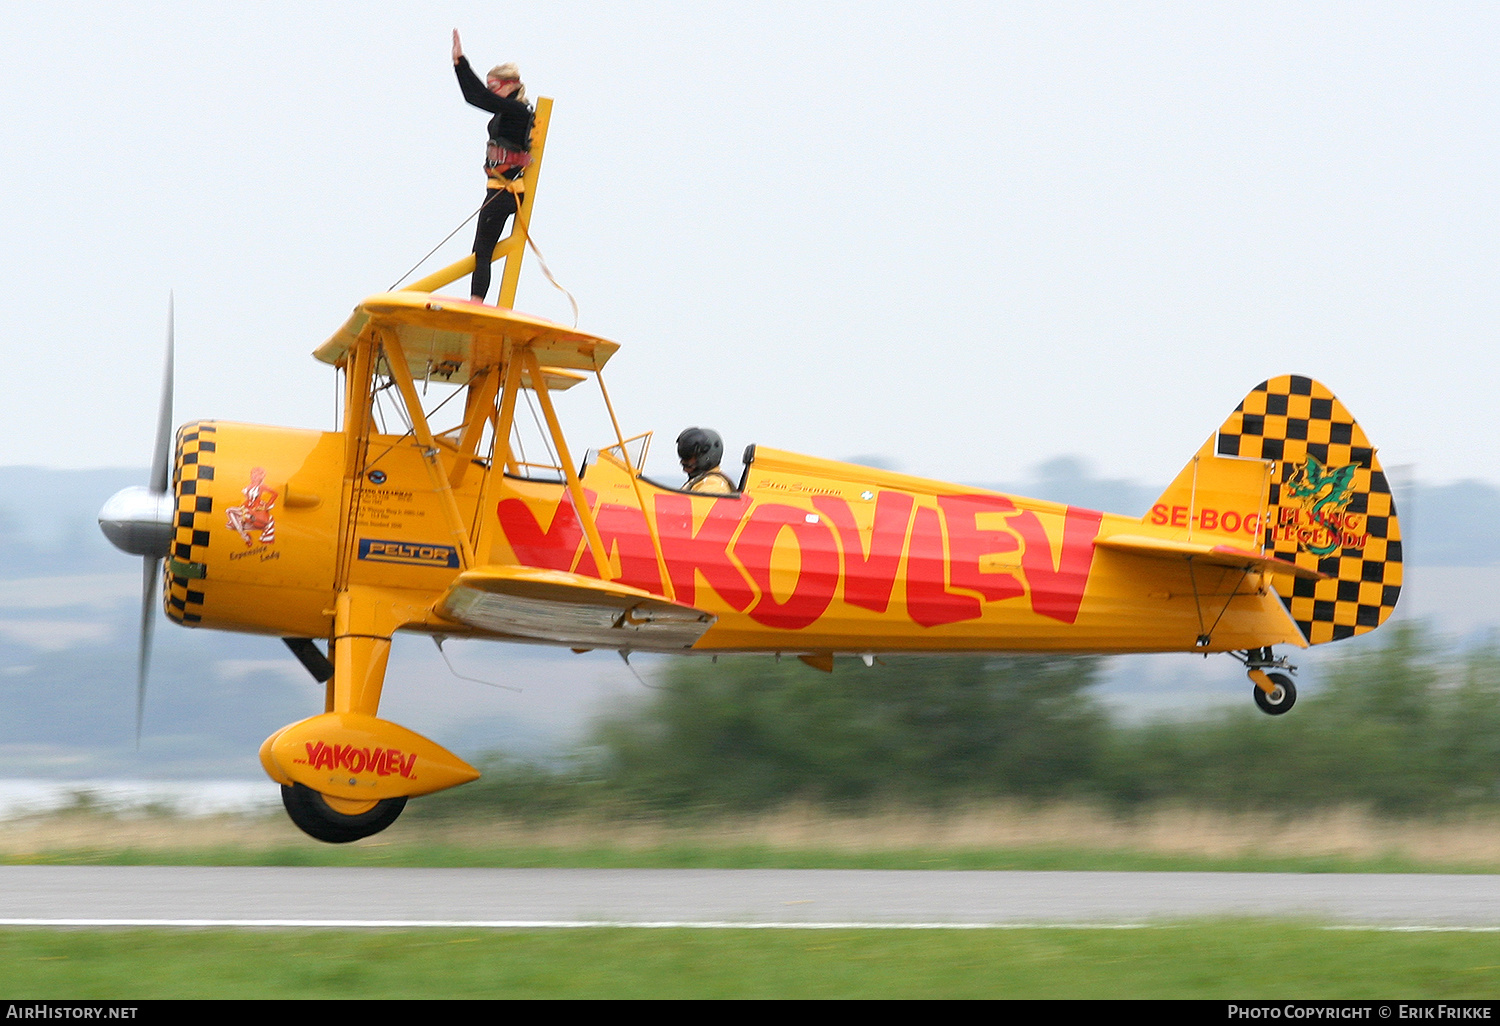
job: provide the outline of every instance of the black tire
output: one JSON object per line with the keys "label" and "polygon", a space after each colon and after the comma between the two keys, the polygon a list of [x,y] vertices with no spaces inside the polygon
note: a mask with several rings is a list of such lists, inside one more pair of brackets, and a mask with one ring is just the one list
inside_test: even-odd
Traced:
{"label": "black tire", "polygon": [[1296,688],[1289,676],[1281,673],[1271,673],[1266,676],[1276,686],[1277,691],[1270,695],[1257,686],[1252,688],[1256,704],[1264,712],[1270,715],[1282,715],[1292,708],[1296,700]]}
{"label": "black tire", "polygon": [[406,796],[380,800],[372,809],[354,816],[335,811],[324,800],[323,795],[299,783],[281,787],[283,804],[290,818],[297,827],[315,839],[329,843],[348,843],[377,833],[389,826],[399,817],[407,802]]}

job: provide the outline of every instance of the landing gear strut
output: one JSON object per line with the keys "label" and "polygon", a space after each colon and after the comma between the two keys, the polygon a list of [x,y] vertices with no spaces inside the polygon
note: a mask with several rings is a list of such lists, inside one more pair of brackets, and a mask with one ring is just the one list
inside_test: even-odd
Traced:
{"label": "landing gear strut", "polygon": [[[1254,685],[1253,697],[1257,706],[1268,715],[1282,715],[1291,709],[1295,703],[1297,694],[1296,688],[1289,674],[1297,669],[1283,657],[1274,657],[1270,646],[1248,651],[1243,654],[1230,653],[1247,667],[1247,674]],[[1272,668],[1288,672],[1266,672]]]}
{"label": "landing gear strut", "polygon": [[356,584],[337,597],[332,665],[310,641],[292,647],[312,670],[332,669],[323,713],[284,727],[266,739],[259,750],[262,767],[282,788],[283,805],[298,829],[327,843],[347,843],[376,834],[397,820],[409,798],[475,780],[480,772],[430,739],[376,716],[394,629],[423,620],[428,606],[399,593]]}

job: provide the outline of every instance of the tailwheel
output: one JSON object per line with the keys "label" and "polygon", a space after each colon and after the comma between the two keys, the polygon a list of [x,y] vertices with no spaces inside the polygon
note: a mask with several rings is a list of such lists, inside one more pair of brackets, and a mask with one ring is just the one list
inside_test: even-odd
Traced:
{"label": "tailwheel", "polygon": [[399,817],[407,802],[406,796],[377,800],[351,800],[325,795],[298,783],[281,787],[284,808],[295,825],[313,838],[329,843],[348,843],[377,833],[389,826]]}
{"label": "tailwheel", "polygon": [[1281,715],[1290,710],[1296,702],[1296,688],[1289,676],[1280,672],[1264,674],[1266,681],[1272,686],[1268,692],[1258,682],[1253,689],[1253,696],[1258,707],[1264,712],[1270,715]]}

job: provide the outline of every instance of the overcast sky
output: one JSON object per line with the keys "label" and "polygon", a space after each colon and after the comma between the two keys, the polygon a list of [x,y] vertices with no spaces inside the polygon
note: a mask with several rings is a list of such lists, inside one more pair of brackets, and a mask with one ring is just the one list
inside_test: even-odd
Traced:
{"label": "overcast sky", "polygon": [[[877,453],[909,472],[967,481],[1019,480],[1041,458],[1076,452],[1109,476],[1165,484],[1252,385],[1288,371],[1322,379],[1363,423],[1387,466],[1412,465],[1423,479],[1499,478],[1496,316],[1500,7],[1492,3],[818,3],[363,3],[147,4],[122,1],[38,5],[8,19],[0,50],[6,201],[0,207],[1,266],[10,298],[0,463],[77,467],[148,463],[168,291],[177,294],[178,421],[198,417],[331,427],[335,374],[308,357],[364,295],[384,290],[479,204],[485,114],[462,103],[448,58],[454,26],[477,68],[515,59],[531,92],[557,101],[534,216],[534,238],[583,309],[580,326],[623,343],[606,376],[627,432],[717,426],[733,454],[749,442],[834,457]],[[606,441],[594,391],[562,403],[576,449]],[[527,262],[518,306],[566,322],[569,308]],[[473,235],[465,228],[425,270],[463,255]]]}

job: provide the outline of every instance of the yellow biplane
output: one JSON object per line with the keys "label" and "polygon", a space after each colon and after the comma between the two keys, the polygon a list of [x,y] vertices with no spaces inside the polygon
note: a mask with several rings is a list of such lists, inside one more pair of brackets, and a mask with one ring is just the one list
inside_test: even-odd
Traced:
{"label": "yellow biplane", "polygon": [[[478,771],[432,741],[377,716],[391,640],[397,630],[621,651],[792,654],[827,671],[837,656],[959,652],[1229,653],[1246,665],[1259,707],[1277,715],[1294,704],[1293,668],[1272,647],[1320,644],[1374,630],[1391,614],[1401,588],[1401,538],[1389,485],[1362,430],[1329,390],[1304,376],[1280,376],[1256,385],[1142,518],[1113,515],[751,445],[733,491],[695,493],[642,476],[648,436],[624,436],[601,377],[617,343],[512,310],[525,238],[521,229],[495,250],[505,264],[497,308],[433,293],[471,271],[472,256],[403,290],[370,296],[313,355],[342,374],[342,430],[329,432],[210,421],[182,425],[170,453],[171,345],[151,484],[113,496],[99,515],[107,536],[145,561],[138,721],[159,568],[165,568],[165,613],[179,625],[279,635],[326,689],[325,710],[268,737],[259,754],[297,826],[325,842],[353,841],[389,826],[410,798],[475,779]],[[573,458],[553,397],[586,381],[597,388],[616,430],[612,443]],[[540,100],[520,222],[530,223],[551,105]],[[527,409],[536,420],[531,460],[519,440]]]}

